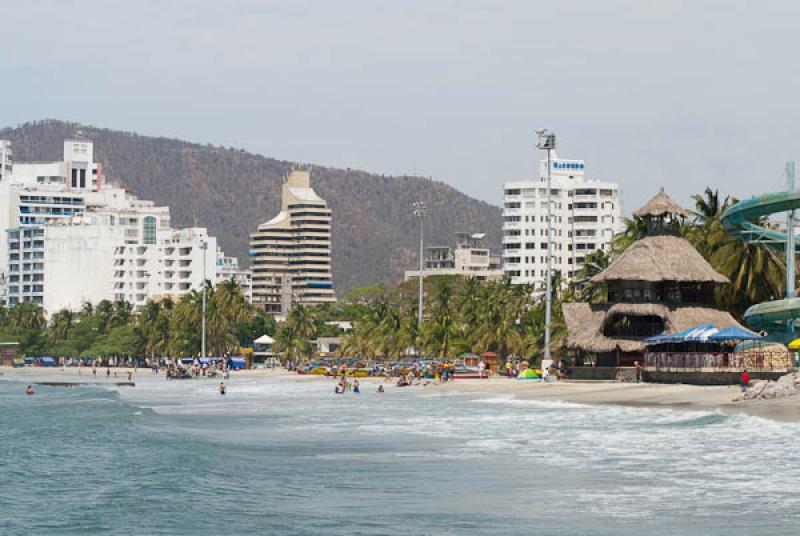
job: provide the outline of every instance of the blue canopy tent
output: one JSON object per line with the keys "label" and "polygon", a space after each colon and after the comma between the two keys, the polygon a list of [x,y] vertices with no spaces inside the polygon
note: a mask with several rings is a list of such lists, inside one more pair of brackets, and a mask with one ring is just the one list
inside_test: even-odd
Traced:
{"label": "blue canopy tent", "polygon": [[744,328],[738,327],[729,327],[720,330],[720,331],[708,337],[708,341],[719,342],[748,341],[761,340],[763,337],[754,332]]}
{"label": "blue canopy tent", "polygon": [[43,357],[41,358],[40,358],[39,362],[42,367],[54,367],[56,366],[56,362],[54,358],[52,357]]}
{"label": "blue canopy tent", "polygon": [[242,369],[246,368],[246,360],[241,358],[232,358],[228,359],[228,367],[234,369]]}
{"label": "blue canopy tent", "polygon": [[700,326],[687,328],[679,332],[672,334],[665,334],[654,336],[647,338],[642,341],[647,345],[651,345],[677,343],[687,342],[689,337],[700,328],[708,327],[708,325],[702,325]]}

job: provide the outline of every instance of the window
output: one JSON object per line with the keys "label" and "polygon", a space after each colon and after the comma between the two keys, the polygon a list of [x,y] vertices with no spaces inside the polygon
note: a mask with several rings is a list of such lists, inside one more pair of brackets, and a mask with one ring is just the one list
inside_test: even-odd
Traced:
{"label": "window", "polygon": [[152,245],[156,243],[156,229],[157,221],[155,217],[151,216],[145,216],[143,224],[143,243]]}

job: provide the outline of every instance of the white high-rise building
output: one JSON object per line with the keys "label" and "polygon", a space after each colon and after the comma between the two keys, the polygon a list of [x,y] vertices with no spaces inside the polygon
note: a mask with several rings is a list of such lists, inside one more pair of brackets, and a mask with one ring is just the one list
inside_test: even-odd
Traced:
{"label": "white high-rise building", "polygon": [[249,280],[246,274],[238,269],[238,261],[224,256],[216,241],[204,228],[175,229],[171,227],[169,208],[139,199],[128,192],[105,181],[100,164],[93,161],[93,143],[85,140],[67,140],[64,144],[64,160],[59,162],[20,163],[14,165],[13,173],[0,181],[0,252],[5,280],[4,298],[8,306],[27,301],[41,304],[49,315],[63,308],[76,310],[86,302],[125,300],[138,309],[153,297],[178,296],[202,287],[204,278],[216,284],[228,275],[241,283]]}
{"label": "white high-rise building", "polygon": [[[552,270],[560,272],[564,284],[580,270],[586,255],[597,250],[609,250],[612,237],[623,228],[619,187],[616,183],[585,178],[585,161],[560,159],[554,152],[551,160]],[[532,284],[543,289],[546,283],[548,230],[547,179],[547,160],[541,160],[539,180],[513,181],[504,183],[503,232],[503,270],[513,283]]]}

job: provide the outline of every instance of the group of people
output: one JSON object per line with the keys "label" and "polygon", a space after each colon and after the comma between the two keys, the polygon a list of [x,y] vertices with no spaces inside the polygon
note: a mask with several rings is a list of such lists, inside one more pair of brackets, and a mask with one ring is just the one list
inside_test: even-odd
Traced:
{"label": "group of people", "polygon": [[335,394],[343,394],[350,391],[356,394],[360,394],[360,383],[356,378],[351,382],[347,376],[342,376],[340,380],[336,383],[335,390]]}
{"label": "group of people", "polygon": [[166,380],[179,379],[186,379],[206,377],[213,378],[221,374],[224,380],[228,380],[230,376],[229,370],[222,362],[213,367],[208,363],[201,364],[197,363],[187,366],[180,364],[172,364],[166,367]]}

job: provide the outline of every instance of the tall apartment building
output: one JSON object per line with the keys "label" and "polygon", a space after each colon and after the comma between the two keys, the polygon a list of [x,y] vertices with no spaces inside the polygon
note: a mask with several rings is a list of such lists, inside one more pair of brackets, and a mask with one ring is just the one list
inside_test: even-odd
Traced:
{"label": "tall apartment building", "polygon": [[125,190],[104,181],[101,165],[93,161],[93,143],[85,140],[67,140],[64,144],[64,161],[15,164],[12,174],[0,182],[0,256],[5,285],[4,298],[8,305],[29,301],[41,304],[49,315],[63,308],[76,310],[86,301],[94,303],[104,299],[129,301],[135,308],[141,307],[150,298],[167,295],[177,297],[201,286],[204,278],[216,283],[225,271],[217,267],[228,265],[227,275],[247,283],[247,276],[231,269],[237,262],[224,256],[205,228],[175,229],[171,227],[169,208],[155,205],[152,201],[140,200]]}
{"label": "tall apartment building", "polygon": [[[560,272],[564,283],[575,276],[582,266],[586,255],[597,250],[609,250],[612,237],[623,228],[618,184],[585,178],[585,161],[561,159],[554,153],[551,159],[552,269]],[[503,233],[503,270],[513,283],[533,284],[542,289],[546,282],[548,229],[547,180],[547,160],[542,160],[540,167],[540,179],[508,182],[504,184]]]}
{"label": "tall apartment building", "polygon": [[[492,254],[490,250],[484,245],[485,233],[474,233],[458,232],[456,246],[454,250],[447,246],[435,246],[427,247],[425,257],[423,261],[423,277],[442,275],[454,275],[491,281],[502,279],[504,274],[502,269],[500,256]],[[419,277],[419,270],[406,270],[403,279],[407,280]]]}
{"label": "tall apartment building", "polygon": [[331,212],[326,203],[311,187],[310,172],[306,170],[295,170],[288,175],[282,187],[281,211],[272,219],[260,225],[250,237],[250,248],[253,303],[271,314],[282,316],[286,314],[293,303],[312,305],[335,301],[335,295],[331,264]]}

